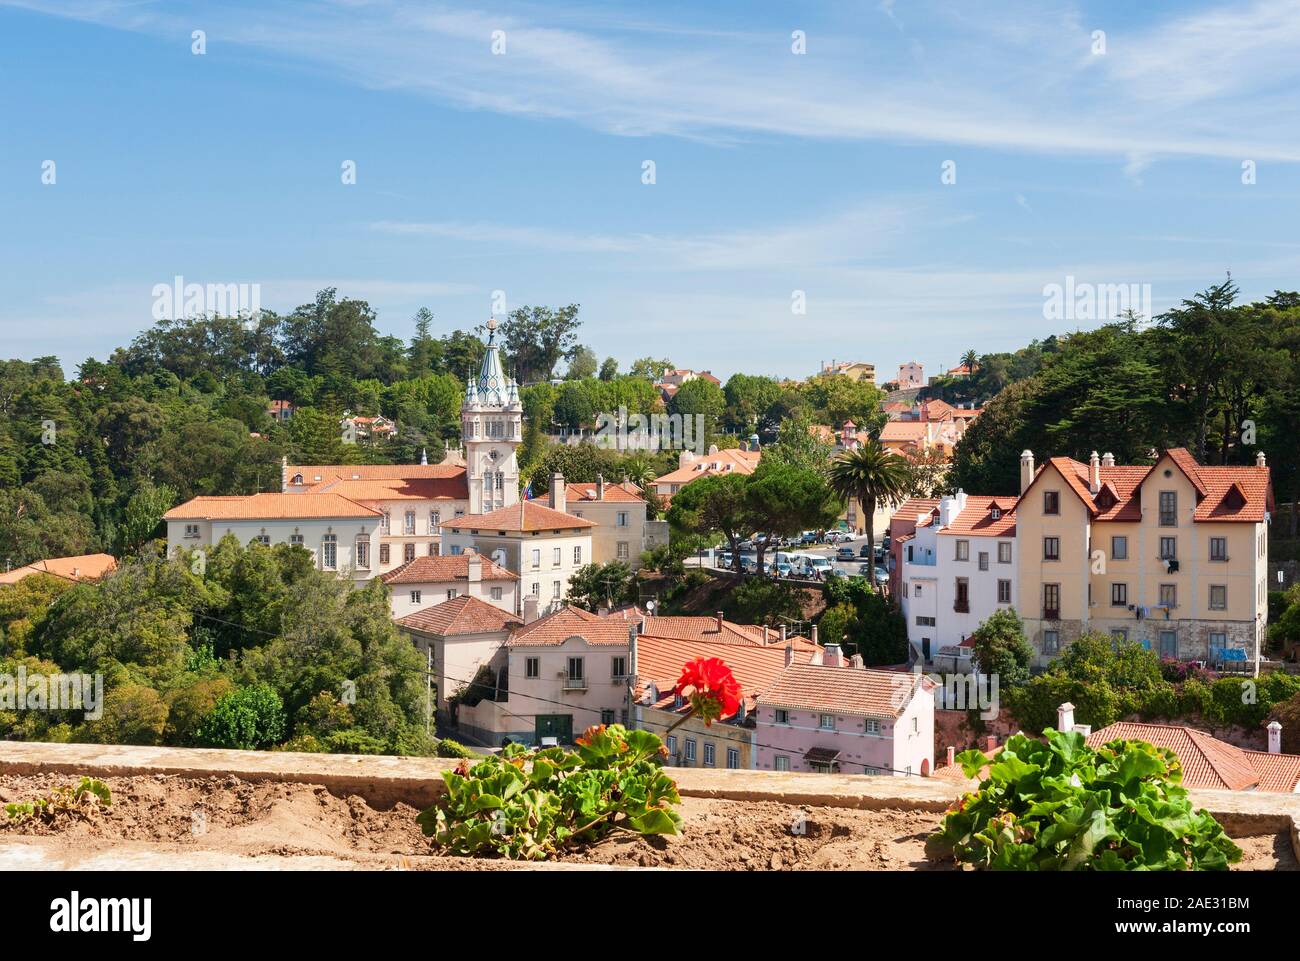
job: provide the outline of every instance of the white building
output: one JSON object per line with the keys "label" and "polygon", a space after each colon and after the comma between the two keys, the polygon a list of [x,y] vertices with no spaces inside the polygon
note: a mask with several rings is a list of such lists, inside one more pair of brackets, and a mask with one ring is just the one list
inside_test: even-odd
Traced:
{"label": "white building", "polygon": [[1017,607],[1018,569],[1015,509],[1016,497],[969,496],[960,491],[941,499],[938,508],[918,523],[914,532],[901,538],[900,598],[912,646],[920,657],[930,661],[945,648],[955,648],[996,610]]}
{"label": "white building", "polygon": [[477,553],[457,554],[418,558],[379,576],[389,588],[393,618],[397,619],[458,597],[471,596],[511,614],[519,614],[519,576]]}

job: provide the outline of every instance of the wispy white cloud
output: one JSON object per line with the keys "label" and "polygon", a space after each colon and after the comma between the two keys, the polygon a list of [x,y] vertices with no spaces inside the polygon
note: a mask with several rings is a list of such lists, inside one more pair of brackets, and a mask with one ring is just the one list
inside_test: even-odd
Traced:
{"label": "wispy white cloud", "polygon": [[[1300,0],[1257,0],[1168,16],[1133,34],[1110,28],[1105,56],[1090,54],[1092,24],[1070,3],[1015,0],[996,15],[975,12],[953,0],[929,0],[908,11],[910,20],[927,23],[925,70],[918,71],[909,45],[883,45],[866,58],[823,17],[804,57],[790,53],[788,36],[751,31],[722,39],[701,14],[692,22],[606,19],[584,7],[545,8],[507,3],[497,12],[394,0],[266,6],[233,2],[192,12],[184,5],[159,6],[114,0],[64,0],[36,5],[24,0],[0,1],[114,27],[175,37],[201,21],[208,31],[210,56],[232,43],[319,67],[368,86],[407,90],[463,108],[568,120],[613,133],[718,138],[779,136],[947,143],[1003,149],[1105,155],[1120,158],[1187,155],[1300,161],[1300,133],[1281,106],[1299,78]],[[492,55],[492,31],[505,30],[506,54]],[[895,6],[886,0],[877,11],[897,22]]]}

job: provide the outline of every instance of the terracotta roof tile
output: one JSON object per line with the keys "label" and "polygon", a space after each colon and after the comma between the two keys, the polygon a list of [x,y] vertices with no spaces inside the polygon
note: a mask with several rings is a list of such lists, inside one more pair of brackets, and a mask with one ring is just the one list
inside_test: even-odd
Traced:
{"label": "terracotta roof tile", "polygon": [[442,477],[415,477],[362,479],[358,480],[335,478],[310,486],[308,493],[332,492],[360,501],[401,500],[468,500],[468,488],[465,469],[460,467]]}
{"label": "terracotta roof tile", "polygon": [[1241,790],[1256,786],[1260,778],[1245,751],[1190,727],[1128,722],[1120,722],[1089,734],[1087,740],[1088,746],[1097,747],[1115,740],[1136,740],[1171,749],[1178,757],[1183,770],[1183,785],[1190,788]]}
{"label": "terracotta roof tile", "polygon": [[517,630],[507,642],[508,647],[557,646],[563,644],[570,637],[577,636],[594,646],[628,646],[630,621],[614,617],[603,617],[572,606],[566,606]]}
{"label": "terracotta roof tile", "polygon": [[[638,488],[634,484],[612,483],[606,482],[604,488],[604,500],[631,503],[645,503]],[[566,488],[566,502],[597,501],[597,485],[593,483],[588,484],[578,483],[567,483]]]}
{"label": "terracotta roof tile", "polygon": [[909,672],[794,664],[787,668],[768,690],[759,695],[758,702],[777,707],[881,717],[898,717],[903,713],[921,681],[920,675]]}
{"label": "terracotta roof tile", "polygon": [[284,481],[290,484],[296,475],[302,474],[304,484],[309,486],[333,480],[398,480],[422,478],[448,478],[464,472],[464,465],[439,463],[428,465],[287,465],[282,470]]}
{"label": "terracotta roof tile", "polygon": [[476,633],[488,633],[502,630],[523,623],[520,618],[480,599],[469,595],[462,595],[455,598],[410,614],[395,621],[400,626],[439,636],[449,636]]}
{"label": "terracotta roof tile", "polygon": [[97,579],[110,573],[116,568],[116,559],[109,554],[97,553],[93,554],[39,560],[32,563],[0,574],[0,584],[13,584],[32,574],[43,573],[66,579],[84,580]]}
{"label": "terracotta roof tile", "polygon": [[503,531],[517,533],[550,530],[566,530],[595,527],[595,522],[547,507],[533,500],[523,500],[516,504],[481,515],[467,515],[442,522],[440,527],[444,529],[463,530]]}
{"label": "terracotta roof tile", "polygon": [[[1014,511],[1017,499],[1012,497],[967,496],[965,508],[954,518],[950,526],[939,533],[946,535],[952,534],[959,535],[1005,537],[1015,537],[1016,517]],[[996,506],[1001,514],[995,521],[992,516],[992,509]]]}
{"label": "terracotta roof tile", "polygon": [[693,461],[656,479],[656,484],[674,483],[684,484],[703,476],[733,473],[745,475],[752,474],[759,464],[762,452],[736,449],[726,449],[700,456]]}
{"label": "terracotta roof tile", "polygon": [[467,580],[469,561],[472,556],[479,556],[481,563],[481,580],[495,580],[518,579],[516,575],[485,556],[464,553],[457,555],[421,556],[381,575],[379,579],[388,584],[436,583],[457,580]]}
{"label": "terracotta roof tile", "polygon": [[242,496],[199,496],[170,510],[164,516],[164,520],[197,519],[222,520],[258,520],[336,518],[348,517],[379,518],[380,512],[335,493],[264,493]]}

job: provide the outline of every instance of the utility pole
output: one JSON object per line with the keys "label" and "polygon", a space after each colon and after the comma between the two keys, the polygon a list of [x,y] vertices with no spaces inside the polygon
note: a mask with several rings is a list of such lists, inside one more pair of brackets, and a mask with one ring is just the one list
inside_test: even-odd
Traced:
{"label": "utility pole", "polygon": [[432,644],[428,645],[427,652],[426,683],[426,736],[431,736],[431,721],[432,707],[431,700],[432,676]]}

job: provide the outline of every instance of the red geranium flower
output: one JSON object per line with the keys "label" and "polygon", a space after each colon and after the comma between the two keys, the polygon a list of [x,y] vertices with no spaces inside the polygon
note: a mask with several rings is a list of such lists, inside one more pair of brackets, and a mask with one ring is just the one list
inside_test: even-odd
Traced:
{"label": "red geranium flower", "polygon": [[701,717],[708,726],[715,720],[733,715],[739,709],[743,693],[731,670],[721,659],[697,657],[685,664],[674,693],[689,700],[693,715]]}

